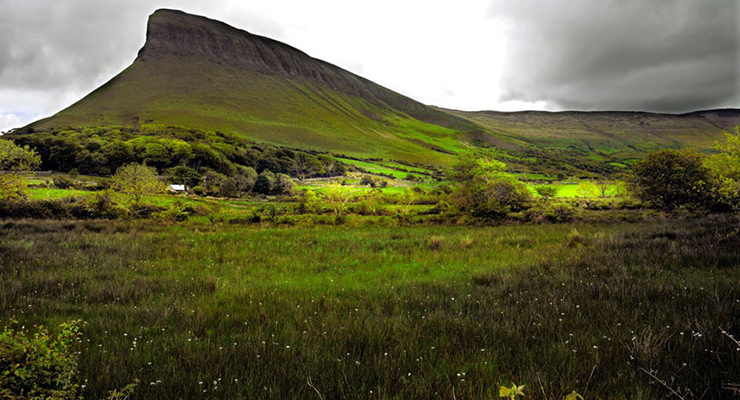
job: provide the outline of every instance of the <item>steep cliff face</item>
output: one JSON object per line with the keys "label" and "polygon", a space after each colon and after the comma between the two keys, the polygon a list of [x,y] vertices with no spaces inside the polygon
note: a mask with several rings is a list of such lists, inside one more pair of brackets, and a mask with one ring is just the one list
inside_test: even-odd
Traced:
{"label": "steep cliff face", "polygon": [[308,78],[325,85],[350,89],[354,86],[332,66],[315,59],[292,47],[277,41],[234,28],[221,22],[175,10],[159,10],[150,16],[147,30],[146,43],[139,53],[138,60],[143,61],[159,57],[174,56],[190,59],[196,58],[243,68],[249,68],[265,74],[283,74],[288,76]]}
{"label": "steep cliff face", "polygon": [[148,23],[146,43],[139,53],[138,60],[143,62],[160,57],[172,56],[187,59],[200,59],[219,64],[248,69],[267,75],[278,74],[290,79],[309,81],[321,87],[358,97],[374,105],[402,112],[422,121],[460,130],[476,130],[476,126],[468,121],[434,109],[326,62],[313,58],[301,51],[283,43],[238,29],[221,22],[175,10],[161,9],[152,14]]}

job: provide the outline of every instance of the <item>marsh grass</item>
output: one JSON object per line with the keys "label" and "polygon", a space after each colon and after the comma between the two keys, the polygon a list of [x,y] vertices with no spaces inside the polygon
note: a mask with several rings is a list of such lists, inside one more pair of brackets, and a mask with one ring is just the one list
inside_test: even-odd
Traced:
{"label": "marsh grass", "polygon": [[495,399],[500,384],[527,383],[528,398],[558,399],[575,389],[589,399],[663,399],[670,393],[645,371],[703,398],[732,399],[730,388],[740,382],[740,351],[719,329],[738,336],[740,313],[738,218],[724,217],[633,225],[577,225],[503,226],[488,228],[440,227],[330,227],[257,229],[241,225],[163,226],[131,222],[17,222],[0,225],[0,323],[14,318],[24,325],[58,326],[61,321],[83,319],[80,369],[87,399],[105,396],[106,391],[140,379],[134,398],[243,398],[308,399],[397,398]]}

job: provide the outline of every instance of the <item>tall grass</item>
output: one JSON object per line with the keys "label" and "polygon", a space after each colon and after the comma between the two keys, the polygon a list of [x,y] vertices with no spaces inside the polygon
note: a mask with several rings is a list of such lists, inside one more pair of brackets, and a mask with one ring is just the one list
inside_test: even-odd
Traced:
{"label": "tall grass", "polygon": [[164,227],[125,223],[19,222],[0,225],[0,324],[15,318],[20,324],[57,326],[59,321],[84,319],[80,366],[86,398],[102,397],[107,390],[141,379],[134,398],[325,398],[441,398],[476,399],[495,398],[498,384],[527,383],[530,398],[557,399],[575,389],[590,399],[660,399],[670,393],[658,378],[680,393],[715,399],[733,398],[732,385],[740,383],[740,351],[719,329],[738,335],[740,314],[738,219],[711,219],[631,225],[560,225],[471,228],[467,227],[258,229],[240,226]]}

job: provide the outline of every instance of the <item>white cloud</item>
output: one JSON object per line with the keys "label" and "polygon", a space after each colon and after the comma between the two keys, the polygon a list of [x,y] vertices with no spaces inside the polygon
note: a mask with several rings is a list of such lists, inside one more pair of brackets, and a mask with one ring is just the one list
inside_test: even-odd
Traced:
{"label": "white cloud", "polygon": [[8,131],[13,128],[16,128],[22,126],[23,122],[21,118],[17,115],[11,113],[5,114],[0,113],[0,133]]}

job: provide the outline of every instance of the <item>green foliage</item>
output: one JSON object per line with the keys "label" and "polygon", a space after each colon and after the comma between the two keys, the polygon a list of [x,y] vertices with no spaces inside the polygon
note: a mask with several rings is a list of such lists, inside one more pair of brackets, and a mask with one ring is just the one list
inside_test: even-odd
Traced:
{"label": "green foliage", "polygon": [[358,192],[355,190],[347,189],[339,185],[331,185],[321,192],[322,198],[326,204],[330,207],[334,215],[334,223],[338,225],[344,222],[346,212],[348,203],[353,200]]}
{"label": "green foliage", "polygon": [[174,184],[182,184],[186,186],[186,188],[190,188],[198,185],[198,184],[201,179],[201,174],[196,171],[192,168],[183,165],[179,165],[168,169],[166,172],[167,182]]}
{"label": "green foliage", "polygon": [[306,190],[301,194],[300,205],[301,208],[304,212],[312,214],[316,214],[320,213],[321,207],[321,202],[318,196],[315,191],[311,190]]}
{"label": "green foliage", "polygon": [[660,150],[647,155],[648,156],[633,165],[633,174],[630,181],[632,193],[638,198],[656,208],[671,211],[680,207],[705,208],[711,204],[712,199],[711,195],[714,189],[709,169],[704,165],[702,156],[697,153],[689,151]]}
{"label": "green foliage", "polygon": [[80,385],[77,381],[77,356],[72,347],[81,339],[79,328],[80,321],[74,321],[60,325],[60,333],[53,338],[42,325],[31,338],[22,330],[18,331],[6,326],[0,337],[0,397],[4,399],[49,399],[70,400],[83,399],[79,393]]}
{"label": "green foliage", "polygon": [[40,164],[40,158],[37,153],[26,146],[21,147],[8,140],[0,139],[0,200],[15,200],[25,198],[26,194],[26,184],[25,179],[18,174],[18,172],[36,169]]}
{"label": "green foliage", "polygon": [[601,192],[600,188],[594,182],[588,181],[581,181],[578,185],[576,189],[576,197],[588,199],[596,198],[600,196]]}
{"label": "green foliage", "polygon": [[54,178],[53,183],[54,187],[60,189],[69,189],[73,187],[74,186],[74,182],[69,178],[61,175]]}
{"label": "green foliage", "polygon": [[573,391],[567,395],[566,395],[564,400],[585,400],[583,396],[582,396],[574,390],[575,391]]}
{"label": "green foliage", "polygon": [[558,190],[559,189],[555,186],[548,185],[544,186],[539,186],[535,188],[536,192],[541,196],[544,202],[548,202],[553,197],[557,196]]}
{"label": "green foliage", "polygon": [[505,173],[505,165],[499,161],[493,160],[477,159],[470,155],[463,155],[453,167],[450,178],[458,185],[453,197],[459,209],[475,219],[480,220],[494,220],[503,218],[511,212],[521,211],[528,208],[532,201],[532,195],[523,184],[510,175]]}
{"label": "green foliage", "polygon": [[133,205],[138,207],[143,196],[162,192],[165,190],[164,185],[160,180],[154,168],[138,164],[128,164],[119,168],[116,173],[112,178],[112,187],[117,191],[133,196]]}
{"label": "green foliage", "polygon": [[247,192],[252,191],[257,179],[258,175],[255,169],[251,167],[242,167],[244,168],[239,168],[238,172],[234,179],[236,180],[237,186],[238,191],[243,192]]}
{"label": "green foliage", "polygon": [[286,174],[279,173],[276,174],[274,186],[271,191],[271,194],[278,195],[287,195],[292,193],[294,188],[294,184],[291,178]]}
{"label": "green foliage", "polygon": [[34,170],[40,166],[41,162],[41,157],[33,150],[26,146],[19,146],[11,141],[3,139],[0,139],[0,171],[10,171],[14,172]]}
{"label": "green foliage", "polygon": [[144,163],[166,173],[168,177],[191,187],[197,185],[196,176],[210,170],[235,178],[247,168],[261,172],[265,170],[301,177],[324,177],[342,175],[346,172],[344,165],[328,154],[311,154],[307,152],[276,147],[268,144],[258,144],[233,135],[174,127],[140,128],[129,128],[105,126],[93,128],[56,129],[13,135],[14,140],[36,150],[39,154],[40,166],[43,170],[68,171],[74,168],[85,174],[108,175],[129,163]]}
{"label": "green foliage", "polygon": [[[83,400],[81,389],[86,386],[78,384],[78,363],[79,353],[72,348],[81,342],[80,320],[60,324],[57,337],[51,336],[45,327],[39,326],[36,333],[31,337],[22,329],[17,331],[7,325],[0,335],[0,397],[9,400]],[[109,391],[106,400],[125,400],[131,396],[138,382],[137,380],[122,388]]]}
{"label": "green foliage", "polygon": [[736,126],[734,134],[725,132],[725,141],[716,143],[715,148],[720,152],[711,156],[707,157],[705,164],[716,178],[718,186],[717,190],[720,197],[736,204],[740,201],[740,127]]}
{"label": "green foliage", "polygon": [[266,195],[271,194],[276,180],[274,173],[268,171],[264,171],[257,176],[253,189],[253,192],[260,194]]}
{"label": "green foliage", "polygon": [[17,200],[26,198],[26,189],[27,187],[25,178],[15,173],[10,173],[0,172],[0,200],[9,201]]}
{"label": "green foliage", "polygon": [[370,175],[363,175],[360,180],[360,185],[374,187],[372,188],[376,187],[376,183],[374,178]]}
{"label": "green foliage", "polygon": [[523,390],[526,385],[517,386],[516,384],[512,383],[512,386],[509,388],[505,386],[500,386],[499,391],[499,397],[504,398],[508,398],[514,400],[519,396],[525,397]]}

